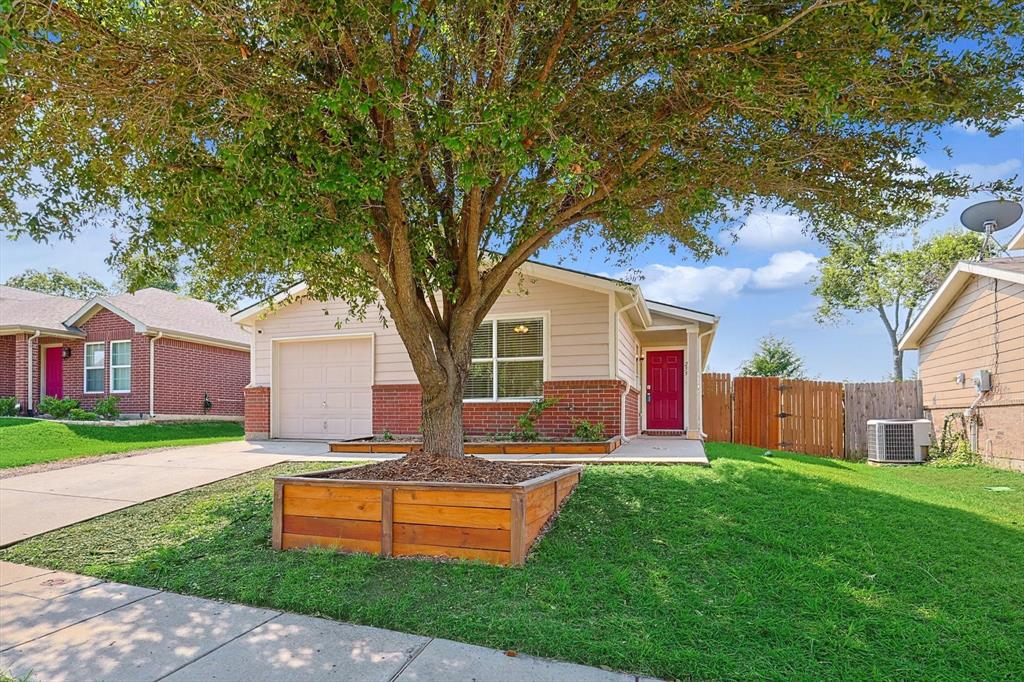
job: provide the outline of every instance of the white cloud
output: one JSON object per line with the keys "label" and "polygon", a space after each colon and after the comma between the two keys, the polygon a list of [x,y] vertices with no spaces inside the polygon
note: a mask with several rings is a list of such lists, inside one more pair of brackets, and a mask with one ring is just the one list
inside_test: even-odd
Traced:
{"label": "white cloud", "polygon": [[646,297],[656,300],[679,305],[696,303],[703,300],[733,298],[741,292],[751,279],[752,271],[746,268],[725,268],[718,266],[697,267],[689,266],[669,266],[655,264],[642,268],[643,279],[640,283]]}
{"label": "white cloud", "polygon": [[962,174],[970,177],[977,182],[988,182],[996,180],[1008,178],[1020,171],[1022,163],[1020,158],[1012,158],[1001,162],[990,164],[984,164],[972,163],[957,165],[954,170]]}
{"label": "white cloud", "polygon": [[[969,135],[974,135],[982,133],[983,131],[977,127],[969,124],[957,122],[959,123],[954,124],[956,128]],[[1017,118],[1009,121],[1005,126],[1005,131],[1021,129],[1024,125],[1024,118]]]}
{"label": "white cloud", "polygon": [[802,232],[802,224],[798,216],[784,213],[768,212],[755,212],[749,216],[744,224],[736,230],[724,232],[725,241],[730,244],[736,236],[736,245],[753,249],[772,249],[813,243],[813,239]]}
{"label": "white cloud", "polygon": [[777,290],[794,288],[805,284],[816,271],[817,259],[813,254],[804,251],[796,250],[772,254],[768,264],[756,269],[753,273],[752,282],[753,288],[764,290]]}
{"label": "white cloud", "polygon": [[[793,250],[773,254],[766,265],[756,268],[710,266],[702,267],[653,264],[638,270],[642,277],[640,281],[645,296],[651,299],[679,305],[736,298],[745,291],[779,291],[802,287],[816,271],[817,258],[806,251]],[[634,273],[620,273],[618,277],[625,278]]]}

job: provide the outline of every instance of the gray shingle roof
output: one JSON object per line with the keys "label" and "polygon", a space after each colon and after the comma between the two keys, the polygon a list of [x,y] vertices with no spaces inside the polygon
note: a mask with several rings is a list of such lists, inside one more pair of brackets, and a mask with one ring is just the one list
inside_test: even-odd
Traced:
{"label": "gray shingle roof", "polygon": [[142,289],[134,293],[98,297],[89,301],[53,296],[0,285],[0,329],[36,329],[74,333],[80,331],[67,323],[74,324],[97,306],[105,303],[146,327],[149,331],[198,337],[204,339],[248,346],[251,337],[212,304],[155,288]]}
{"label": "gray shingle roof", "polygon": [[80,300],[40,293],[8,286],[0,286],[0,329],[34,329],[73,333],[77,330],[69,329],[64,325],[64,321],[79,309],[84,303]]}

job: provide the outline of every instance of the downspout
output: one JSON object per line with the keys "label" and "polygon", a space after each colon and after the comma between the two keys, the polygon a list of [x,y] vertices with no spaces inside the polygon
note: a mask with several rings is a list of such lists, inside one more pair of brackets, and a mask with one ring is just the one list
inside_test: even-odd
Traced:
{"label": "downspout", "polygon": [[34,334],[27,340],[28,364],[28,374],[27,411],[30,415],[33,409],[34,389],[34,374],[33,351],[33,341],[37,340],[41,335],[41,330],[36,330]]}
{"label": "downspout", "polygon": [[[633,289],[631,296],[633,301],[617,309],[614,321],[616,326],[614,336],[615,345],[613,349],[614,357],[614,368],[613,377],[617,376],[618,366],[618,355],[620,351],[618,344],[618,334],[617,327],[619,320],[619,314],[638,306],[639,302],[639,294]],[[629,392],[628,382],[620,399],[620,436],[623,441],[627,441],[626,430],[626,402]],[[640,407],[638,404],[637,408],[639,416]],[[638,376],[636,379],[638,384],[640,383]],[[634,359],[634,367],[636,363]]]}
{"label": "downspout", "polygon": [[163,337],[163,332],[159,331],[156,336],[151,337],[149,359],[149,411],[151,419],[156,416],[155,411],[155,342]]}

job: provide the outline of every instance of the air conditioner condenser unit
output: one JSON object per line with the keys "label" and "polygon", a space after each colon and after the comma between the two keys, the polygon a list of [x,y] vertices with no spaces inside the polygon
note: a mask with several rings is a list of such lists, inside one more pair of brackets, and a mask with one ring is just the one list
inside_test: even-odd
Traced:
{"label": "air conditioner condenser unit", "polygon": [[927,456],[927,451],[931,444],[932,422],[926,419],[906,420],[873,419],[867,421],[867,449],[869,462],[881,464],[910,464],[923,462]]}

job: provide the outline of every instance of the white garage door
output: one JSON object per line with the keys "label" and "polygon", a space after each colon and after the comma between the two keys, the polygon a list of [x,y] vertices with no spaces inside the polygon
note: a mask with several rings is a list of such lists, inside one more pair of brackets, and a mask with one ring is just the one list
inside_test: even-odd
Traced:
{"label": "white garage door", "polygon": [[311,341],[284,342],[277,344],[274,398],[277,415],[276,437],[312,439],[350,439],[372,435],[372,342],[370,338],[352,338]]}

